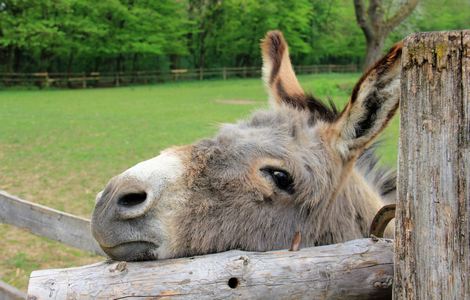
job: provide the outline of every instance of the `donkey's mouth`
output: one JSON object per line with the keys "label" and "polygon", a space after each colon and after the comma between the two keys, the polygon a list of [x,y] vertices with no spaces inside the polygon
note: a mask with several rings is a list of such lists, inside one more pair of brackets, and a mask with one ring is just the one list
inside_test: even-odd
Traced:
{"label": "donkey's mouth", "polygon": [[157,260],[158,256],[157,252],[158,246],[153,243],[145,241],[134,241],[122,243],[112,247],[108,247],[100,246],[103,250],[108,256],[114,260],[135,261],[153,260]]}

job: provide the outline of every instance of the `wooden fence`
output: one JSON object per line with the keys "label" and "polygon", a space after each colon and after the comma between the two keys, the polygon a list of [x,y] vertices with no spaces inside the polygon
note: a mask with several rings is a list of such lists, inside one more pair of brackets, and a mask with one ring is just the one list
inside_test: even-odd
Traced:
{"label": "wooden fence", "polygon": [[[360,299],[364,297],[379,298],[390,295],[393,272],[393,244],[391,240],[379,239],[360,239],[345,243],[305,249],[295,252],[285,250],[266,252],[231,251],[198,257],[140,263],[112,262],[108,261],[83,267],[64,269],[35,271],[31,274],[28,292],[28,299],[109,299],[128,296],[136,297],[181,296],[185,298],[217,299],[236,296],[243,298],[249,297],[267,298],[265,297],[298,298],[308,292],[310,298],[324,297],[331,298],[345,297],[349,299]],[[0,190],[0,222],[22,228],[34,234],[54,240],[95,254],[104,255],[92,236],[90,230],[90,221],[37,204],[26,201]],[[11,300],[24,299],[26,294],[0,281],[0,299]]]}
{"label": "wooden fence", "polygon": [[[176,69],[165,72],[159,71],[112,72],[68,73],[50,73],[46,72],[30,73],[0,73],[0,86],[34,85],[40,87],[61,87],[76,88],[99,87],[107,87],[138,84],[146,84],[171,81],[189,80],[220,79],[257,77],[261,76],[261,67],[232,67],[230,68],[190,69]],[[330,73],[334,72],[341,73],[357,72],[361,69],[356,65],[352,64],[350,65],[320,65],[298,66],[295,67],[297,74]]]}
{"label": "wooden fence", "polygon": [[[406,39],[403,54],[401,116],[396,233],[395,243],[384,239],[361,239],[339,244],[304,249],[294,252],[283,250],[260,253],[233,251],[197,257],[147,262],[106,262],[75,268],[35,271],[31,274],[28,292],[29,299],[98,299],[137,298],[220,299],[224,298],[377,299],[391,298],[398,299],[470,299],[470,48],[470,31],[417,34]],[[88,221],[35,205],[2,193],[0,197],[0,221],[27,228],[38,234],[73,245],[72,241],[63,235],[80,235],[86,242],[86,250],[97,251],[88,229]],[[56,226],[65,226],[50,215],[61,215],[65,224],[82,221],[82,229],[68,228],[72,233],[59,230]],[[32,230],[32,226],[52,226],[55,230]]]}
{"label": "wooden fence", "polygon": [[[48,238],[82,250],[104,256],[104,254],[91,234],[89,220],[59,211],[51,208],[27,201],[11,195],[3,191],[0,191],[0,223],[8,224],[25,230],[39,236]],[[5,283],[0,280],[0,300],[9,300],[26,299],[26,294]]]}

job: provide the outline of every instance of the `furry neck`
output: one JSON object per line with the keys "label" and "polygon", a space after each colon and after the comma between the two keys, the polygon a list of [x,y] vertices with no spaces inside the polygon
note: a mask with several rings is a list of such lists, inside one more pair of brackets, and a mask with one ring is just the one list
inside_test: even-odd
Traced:
{"label": "furry neck", "polygon": [[309,217],[308,224],[316,224],[307,231],[305,242],[306,246],[313,246],[337,243],[369,236],[369,228],[373,218],[378,211],[384,204],[377,189],[362,176],[356,169],[351,169],[347,177],[343,178],[341,190],[336,193],[335,198],[327,203],[320,203],[318,208],[314,210],[318,213],[312,213]]}

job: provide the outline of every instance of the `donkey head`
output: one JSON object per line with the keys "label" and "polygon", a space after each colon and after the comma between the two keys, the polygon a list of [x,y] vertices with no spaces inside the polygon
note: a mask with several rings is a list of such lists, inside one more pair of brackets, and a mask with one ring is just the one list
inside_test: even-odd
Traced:
{"label": "donkey head", "polygon": [[302,231],[302,245],[307,246],[338,242],[366,235],[369,222],[382,203],[383,186],[387,176],[370,176],[371,166],[363,168],[364,161],[373,160],[372,155],[363,154],[365,150],[383,129],[398,108],[401,46],[396,46],[361,78],[354,88],[349,102],[341,113],[305,93],[298,82],[290,62],[287,45],[281,33],[274,31],[268,33],[262,43],[263,73],[272,109],[256,112],[249,120],[223,126],[214,138],[201,140],[191,145],[167,149],[155,158],[142,162],[111,179],[104,191],[98,194],[92,221],[93,234],[105,252],[112,258],[122,260],[160,259],[237,249],[263,251],[288,247],[295,232]]}

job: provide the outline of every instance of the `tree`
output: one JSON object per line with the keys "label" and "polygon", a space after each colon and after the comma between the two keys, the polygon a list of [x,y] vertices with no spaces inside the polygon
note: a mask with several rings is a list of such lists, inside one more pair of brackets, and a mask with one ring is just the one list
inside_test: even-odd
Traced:
{"label": "tree", "polygon": [[305,55],[303,59],[298,62],[302,64],[343,64],[358,63],[362,61],[365,48],[360,27],[350,25],[355,22],[354,8],[350,0],[333,0],[329,1],[317,0],[311,0],[311,8],[313,11],[311,15],[309,41],[312,49],[311,54]]}
{"label": "tree", "polygon": [[7,70],[12,71],[17,68],[23,58],[21,51],[28,52],[29,56],[34,56],[38,58],[38,69],[45,70],[48,68],[50,61],[54,56],[55,51],[61,44],[64,38],[63,34],[58,30],[54,12],[62,12],[63,6],[48,0],[44,1],[33,0],[31,1],[20,0],[18,1],[8,1],[2,2],[2,9],[0,19],[0,26],[1,32],[0,47],[7,47],[9,53]]}
{"label": "tree", "polygon": [[[260,65],[259,41],[268,30],[277,29],[283,31],[289,42],[291,58],[297,65],[358,63],[364,60],[364,50],[368,50],[366,65],[371,64],[384,48],[413,32],[421,31],[462,29],[470,27],[470,2],[466,0],[425,0],[416,5],[416,0],[203,0],[0,0],[0,72],[105,72],[137,70],[166,70],[170,68],[201,68]],[[350,26],[357,20],[361,26]]]}
{"label": "tree", "polygon": [[188,41],[192,58],[196,67],[239,66],[252,66],[261,64],[259,52],[259,42],[268,30],[278,29],[283,31],[285,35],[289,40],[290,49],[293,56],[309,53],[311,49],[307,41],[309,32],[309,22],[312,17],[310,0],[223,0],[189,0],[189,15],[194,28],[189,37]]}
{"label": "tree", "polygon": [[380,56],[386,39],[390,32],[409,16],[417,5],[419,0],[405,0],[395,4],[393,0],[384,1],[382,0],[370,0],[369,5],[366,12],[364,0],[354,0],[354,5],[357,23],[362,30],[366,40],[366,55],[364,65],[366,68],[373,64]]}

